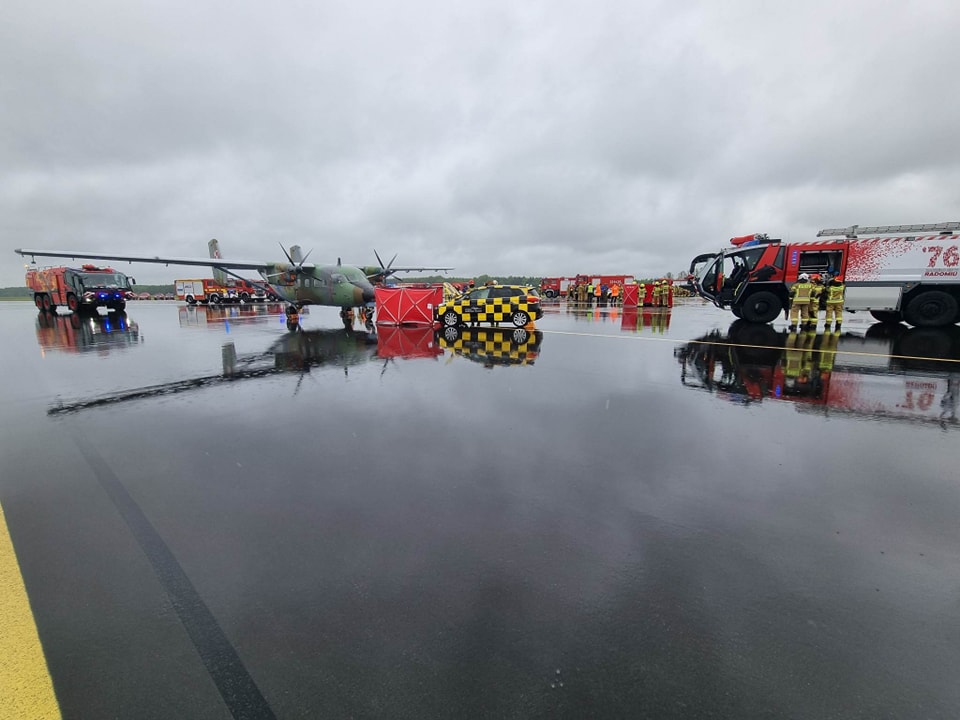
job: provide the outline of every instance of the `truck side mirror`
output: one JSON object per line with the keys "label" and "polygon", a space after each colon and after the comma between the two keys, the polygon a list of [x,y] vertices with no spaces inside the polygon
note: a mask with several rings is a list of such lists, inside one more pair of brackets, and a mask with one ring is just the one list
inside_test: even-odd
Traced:
{"label": "truck side mirror", "polygon": [[135,278],[132,277],[128,277],[128,281],[130,286],[132,286],[136,284],[136,282]]}

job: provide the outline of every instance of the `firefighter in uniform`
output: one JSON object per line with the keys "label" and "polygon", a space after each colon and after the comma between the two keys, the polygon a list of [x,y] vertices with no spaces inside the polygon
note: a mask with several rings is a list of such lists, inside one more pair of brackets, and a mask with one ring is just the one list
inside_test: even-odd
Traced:
{"label": "firefighter in uniform", "polygon": [[842,321],[842,313],[844,298],[845,286],[838,276],[834,275],[828,282],[826,289],[826,293],[825,330],[830,327],[831,320],[835,320],[835,324],[836,330],[840,328]]}
{"label": "firefighter in uniform", "polygon": [[818,325],[821,298],[824,289],[820,274],[813,274],[810,279],[812,286],[810,296],[808,327],[812,327],[815,331]]}
{"label": "firefighter in uniform", "polygon": [[790,290],[790,307],[789,328],[791,332],[797,329],[801,319],[805,323],[809,321],[809,310],[813,285],[810,282],[810,276],[806,273],[802,273],[798,276],[798,280],[792,286]]}
{"label": "firefighter in uniform", "polygon": [[660,287],[660,281],[656,280],[653,284],[652,291],[652,306],[659,307],[660,303],[661,288]]}
{"label": "firefighter in uniform", "polygon": [[638,282],[637,286],[638,290],[638,307],[642,308],[645,304],[646,288],[646,284],[642,282]]}

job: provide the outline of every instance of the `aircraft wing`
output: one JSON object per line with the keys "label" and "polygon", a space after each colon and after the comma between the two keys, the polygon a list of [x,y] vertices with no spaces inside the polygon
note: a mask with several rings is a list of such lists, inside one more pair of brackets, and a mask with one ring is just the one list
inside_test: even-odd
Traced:
{"label": "aircraft wing", "polygon": [[437,271],[449,271],[455,269],[452,267],[399,267],[389,266],[387,269],[391,274],[395,272],[414,272]]}
{"label": "aircraft wing", "polygon": [[[69,251],[50,250],[16,249],[16,253],[22,256],[54,257],[75,259],[96,259],[116,261],[137,262],[171,265],[178,265],[212,267],[239,270],[268,270],[276,264],[257,262],[247,262],[209,258],[181,258],[175,257],[145,256],[92,252],[75,250]],[[308,269],[314,267],[313,264],[306,264],[301,267]]]}

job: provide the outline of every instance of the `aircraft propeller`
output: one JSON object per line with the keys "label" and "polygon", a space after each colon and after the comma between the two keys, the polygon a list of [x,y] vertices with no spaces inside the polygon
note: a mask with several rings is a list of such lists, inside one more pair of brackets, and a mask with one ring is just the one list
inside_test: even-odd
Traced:
{"label": "aircraft propeller", "polygon": [[298,276],[303,273],[303,266],[312,252],[312,249],[305,254],[299,261],[295,261],[290,253],[283,245],[282,243],[279,243],[282,251],[292,267],[291,269],[271,274],[266,277],[270,278],[274,278],[282,276],[286,273],[293,272]]}
{"label": "aircraft propeller", "polygon": [[374,248],[374,253],[380,265],[380,270],[366,274],[368,279],[373,279],[384,280],[394,274],[396,271],[391,269],[394,261],[396,260],[397,254],[395,253],[392,259],[385,266],[383,261],[376,250]]}

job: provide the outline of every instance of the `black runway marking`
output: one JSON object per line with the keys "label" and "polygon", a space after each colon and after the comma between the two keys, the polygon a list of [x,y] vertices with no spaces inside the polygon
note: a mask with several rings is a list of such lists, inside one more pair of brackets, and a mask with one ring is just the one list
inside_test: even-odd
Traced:
{"label": "black runway marking", "polygon": [[232,716],[238,720],[269,720],[276,717],[221,628],[171,551],[107,463],[87,440],[74,433],[74,441],[144,552],[171,601],[176,613],[191,639],[204,665],[220,693]]}

